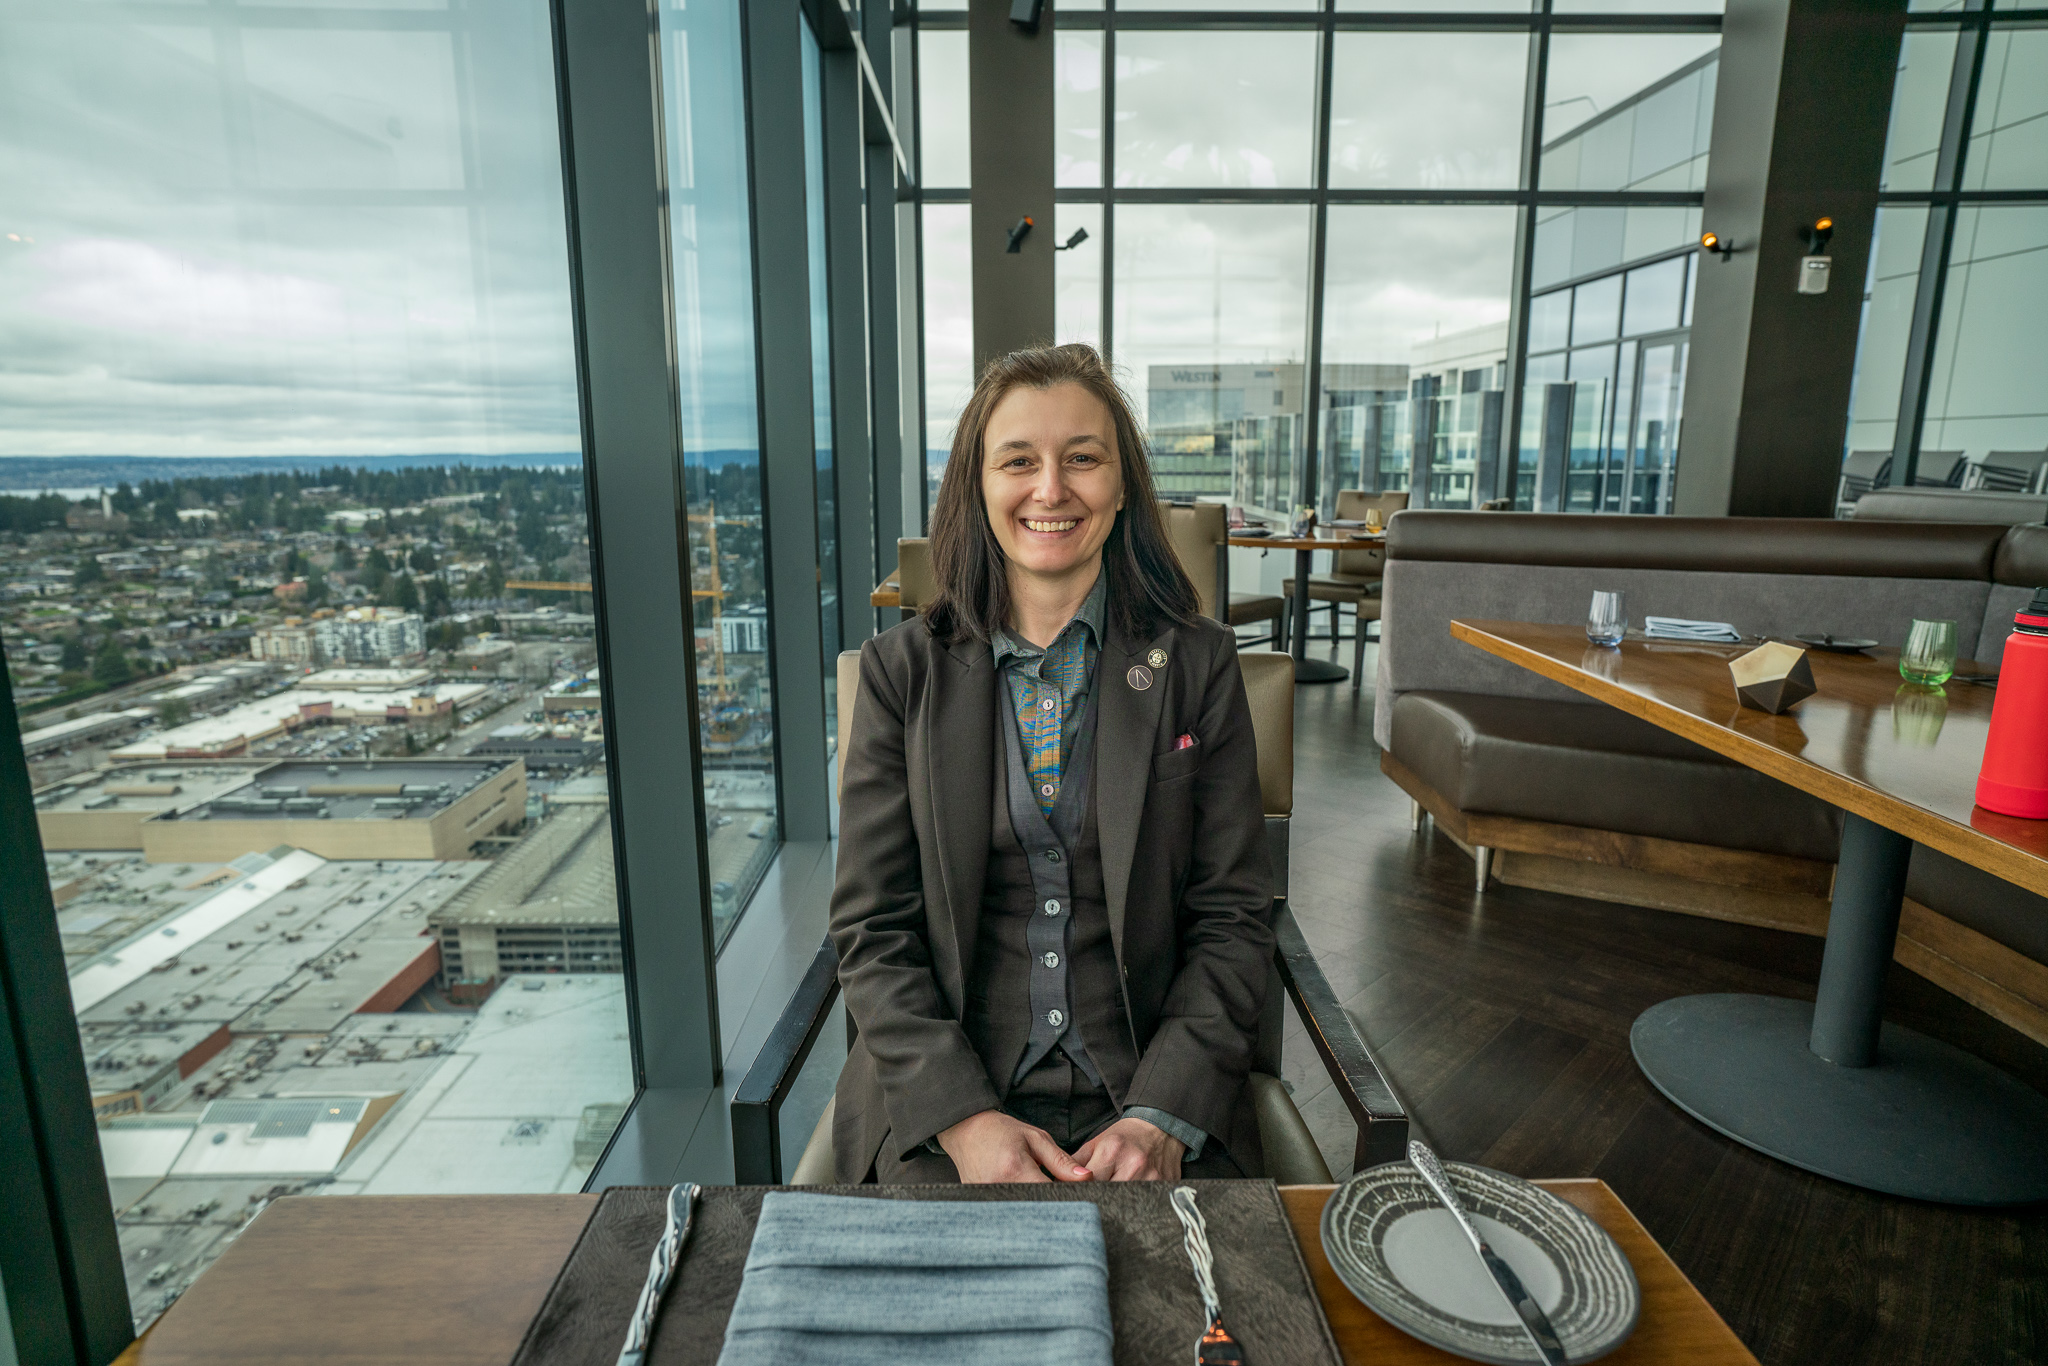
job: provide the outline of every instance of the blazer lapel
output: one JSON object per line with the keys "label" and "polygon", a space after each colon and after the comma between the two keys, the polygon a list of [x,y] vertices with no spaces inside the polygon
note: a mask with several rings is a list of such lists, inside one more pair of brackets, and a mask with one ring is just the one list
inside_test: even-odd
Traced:
{"label": "blazer lapel", "polygon": [[1153,643],[1133,640],[1112,621],[1098,667],[1098,714],[1095,760],[1097,819],[1107,911],[1115,949],[1121,963],[1126,900],[1140,822],[1149,789],[1155,735],[1167,690],[1165,679],[1158,677],[1145,689],[1134,688],[1128,675],[1133,666],[1143,664]]}
{"label": "blazer lapel", "polygon": [[996,776],[992,767],[996,685],[992,654],[986,643],[970,642],[943,651],[931,676],[932,696],[926,715],[927,783],[938,835],[940,871],[961,962],[951,965],[952,984],[961,992],[973,960],[988,853],[991,797]]}

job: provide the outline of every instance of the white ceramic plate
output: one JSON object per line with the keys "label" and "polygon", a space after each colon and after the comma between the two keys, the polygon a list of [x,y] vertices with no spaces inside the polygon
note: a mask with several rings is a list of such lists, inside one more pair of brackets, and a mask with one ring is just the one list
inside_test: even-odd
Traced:
{"label": "white ceramic plate", "polygon": [[[1459,1227],[1408,1163],[1393,1161],[1356,1174],[1336,1191],[1322,1212],[1321,1237],[1329,1262],[1353,1294],[1386,1320],[1423,1341],[1470,1359],[1510,1366],[1542,1361]],[[1445,1163],[1453,1185],[1491,1247],[1508,1263],[1546,1313],[1572,1363],[1597,1359],[1618,1347],[1633,1331],[1640,1309],[1640,1291],[1632,1267],[1612,1238],[1585,1214],[1526,1180],[1463,1163]]]}

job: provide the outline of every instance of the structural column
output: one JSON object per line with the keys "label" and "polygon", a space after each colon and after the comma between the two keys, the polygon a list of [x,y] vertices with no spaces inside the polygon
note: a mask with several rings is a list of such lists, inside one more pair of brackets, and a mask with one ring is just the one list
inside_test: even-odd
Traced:
{"label": "structural column", "polygon": [[[1010,21],[1012,0],[969,0],[971,222],[974,360],[977,372],[992,358],[1022,347],[1054,340],[1054,42],[1052,5],[1047,3],[1035,34]],[[1035,225],[1014,254],[1007,249],[1012,228],[1027,216]]]}
{"label": "structural column", "polygon": [[[1842,452],[1890,103],[1904,23],[1904,5],[1877,0],[1731,0],[1725,13],[1703,227],[1734,247],[1732,256],[1700,256],[1673,510],[1681,515],[1830,516]],[[1833,219],[1831,284],[1825,295],[1798,294],[1800,259],[1808,251],[1800,230],[1824,217]]]}

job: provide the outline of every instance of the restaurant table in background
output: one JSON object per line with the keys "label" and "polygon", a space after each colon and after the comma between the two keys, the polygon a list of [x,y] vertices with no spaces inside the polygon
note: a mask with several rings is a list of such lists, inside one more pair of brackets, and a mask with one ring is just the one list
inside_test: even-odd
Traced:
{"label": "restaurant table in background", "polygon": [[[592,1195],[288,1197],[271,1204],[143,1337],[117,1360],[121,1366],[506,1366],[598,1203]],[[1538,1182],[1589,1215],[1612,1235],[1632,1263],[1642,1291],[1641,1318],[1633,1336],[1606,1360],[1617,1366],[1755,1366],[1755,1359],[1605,1183],[1591,1179]],[[1282,1187],[1279,1192],[1346,1366],[1406,1366],[1459,1360],[1392,1327],[1353,1298],[1333,1273],[1320,1247],[1319,1216],[1334,1186]]]}
{"label": "restaurant table in background", "polygon": [[1378,542],[1383,537],[1364,533],[1301,537],[1230,535],[1229,545],[1248,548],[1293,550],[1296,558],[1292,615],[1292,654],[1295,661],[1295,682],[1300,683],[1338,682],[1350,677],[1349,670],[1328,661],[1307,658],[1306,651],[1309,627],[1312,556],[1317,551],[1336,551],[1352,549]]}
{"label": "restaurant table in background", "polygon": [[[1737,993],[1682,997],[1654,1006],[1636,1021],[1631,1044],[1643,1073],[1674,1103],[1719,1132],[1794,1165],[1868,1189],[1946,1204],[2012,1204],[2048,1198],[2048,1098],[1966,1052],[1881,1019],[1883,981],[1895,949],[1908,861],[1915,841],[2036,893],[2048,896],[2048,824],[1990,813],[1973,805],[1994,693],[1967,680],[1982,670],[1963,659],[1930,721],[1926,687],[1901,683],[1895,651],[1854,654],[1808,652],[1817,693],[1777,716],[1739,705],[1728,665],[1752,646],[1627,639],[1618,647],[1591,646],[1580,626],[1453,620],[1453,637],[1641,718],[1842,809],[1844,826],[1816,1003]],[[1901,693],[1915,706],[1894,718]]]}

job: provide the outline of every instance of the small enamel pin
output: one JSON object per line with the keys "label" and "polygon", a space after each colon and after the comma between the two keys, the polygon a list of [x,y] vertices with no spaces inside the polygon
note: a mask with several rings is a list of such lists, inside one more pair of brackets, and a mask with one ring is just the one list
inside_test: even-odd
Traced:
{"label": "small enamel pin", "polygon": [[1167,661],[1167,655],[1164,650],[1155,648],[1148,654],[1148,662],[1153,669],[1163,668]]}
{"label": "small enamel pin", "polygon": [[1142,665],[1136,665],[1131,667],[1127,674],[1127,681],[1134,690],[1142,691],[1150,688],[1154,680],[1154,676],[1151,670]]}

